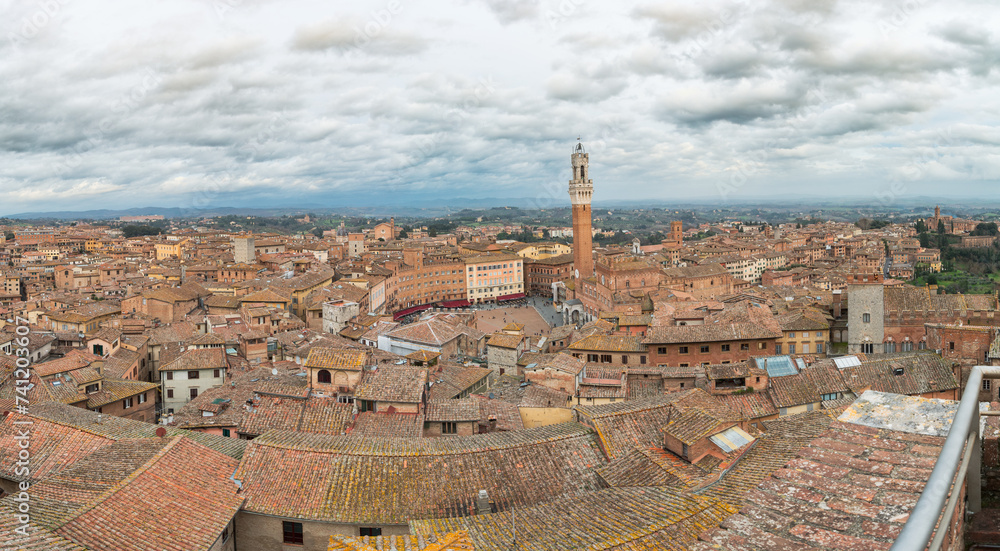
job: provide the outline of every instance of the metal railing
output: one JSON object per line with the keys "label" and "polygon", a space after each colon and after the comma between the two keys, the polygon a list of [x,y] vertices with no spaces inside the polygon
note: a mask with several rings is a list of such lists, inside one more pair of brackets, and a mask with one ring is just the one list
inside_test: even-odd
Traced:
{"label": "metal railing", "polygon": [[983,379],[1000,379],[1000,367],[976,366],[971,371],[959,406],[944,444],[928,481],[905,525],[890,551],[936,551],[940,549],[945,537],[952,529],[951,522],[960,499],[964,480],[967,498],[966,511],[974,514],[981,509],[981,476],[982,444],[980,438],[980,421],[979,396]]}

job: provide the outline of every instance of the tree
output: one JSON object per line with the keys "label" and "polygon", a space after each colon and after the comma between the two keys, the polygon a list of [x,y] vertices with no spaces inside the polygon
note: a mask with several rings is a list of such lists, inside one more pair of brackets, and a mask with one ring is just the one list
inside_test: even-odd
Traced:
{"label": "tree", "polygon": [[976,228],[969,235],[976,236],[996,236],[1000,232],[996,223],[993,222],[989,223],[983,223],[977,224]]}
{"label": "tree", "polygon": [[158,235],[162,233],[162,229],[146,225],[126,225],[121,228],[124,236],[126,239],[135,237],[151,235]]}
{"label": "tree", "polygon": [[430,227],[428,231],[428,236],[431,237],[435,237],[438,235],[437,231],[434,227]]}
{"label": "tree", "polygon": [[918,220],[915,225],[915,228],[918,234],[920,234],[928,231],[928,229],[926,225],[923,220]]}
{"label": "tree", "polygon": [[5,232],[5,239],[9,240],[13,240],[15,238],[15,234],[12,232]]}
{"label": "tree", "polygon": [[313,235],[319,238],[323,237],[323,230],[320,228],[315,228],[311,231]]}
{"label": "tree", "polygon": [[943,235],[946,233],[946,229],[944,224],[942,220],[939,220],[938,223],[937,228],[937,232],[939,235]]}
{"label": "tree", "polygon": [[405,239],[409,236],[408,232],[406,228],[402,228],[404,229],[401,229],[398,237],[400,239]]}

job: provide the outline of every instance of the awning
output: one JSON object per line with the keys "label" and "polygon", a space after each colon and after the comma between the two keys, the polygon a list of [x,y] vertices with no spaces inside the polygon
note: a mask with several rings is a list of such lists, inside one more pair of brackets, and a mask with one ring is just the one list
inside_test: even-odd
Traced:
{"label": "awning", "polygon": [[433,305],[426,304],[408,308],[398,311],[394,315],[394,320],[398,320],[408,315],[430,309]]}
{"label": "awning", "polygon": [[497,297],[496,301],[504,301],[520,299],[526,296],[524,293],[515,293],[517,294],[504,295]]}
{"label": "awning", "polygon": [[470,306],[470,301],[463,299],[461,300],[442,301],[440,304],[441,307],[446,308],[457,308],[466,307]]}

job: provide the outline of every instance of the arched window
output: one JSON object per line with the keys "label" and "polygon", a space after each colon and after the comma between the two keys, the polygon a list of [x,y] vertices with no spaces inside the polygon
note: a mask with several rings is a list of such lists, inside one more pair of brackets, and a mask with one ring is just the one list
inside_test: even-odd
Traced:
{"label": "arched window", "polygon": [[331,373],[327,370],[323,369],[318,372],[317,377],[317,383],[331,383]]}

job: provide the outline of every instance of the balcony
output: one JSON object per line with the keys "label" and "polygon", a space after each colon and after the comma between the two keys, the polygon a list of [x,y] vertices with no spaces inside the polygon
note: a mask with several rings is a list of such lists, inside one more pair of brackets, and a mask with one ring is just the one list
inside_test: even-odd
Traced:
{"label": "balcony", "polygon": [[[979,395],[983,380],[1000,379],[1000,366],[976,366],[970,374],[960,404],[943,447],[922,493],[890,551],[959,550],[971,544],[970,550],[1000,548],[1000,501],[992,491],[987,494],[986,508],[983,507],[983,454],[981,416],[1000,416],[1000,411],[980,411]],[[987,465],[986,474],[996,476],[998,465]]]}

